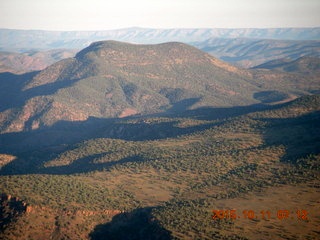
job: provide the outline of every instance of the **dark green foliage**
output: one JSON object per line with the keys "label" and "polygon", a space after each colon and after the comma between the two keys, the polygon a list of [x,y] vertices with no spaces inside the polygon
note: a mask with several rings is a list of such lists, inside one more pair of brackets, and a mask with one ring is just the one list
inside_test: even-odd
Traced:
{"label": "dark green foliage", "polygon": [[88,209],[119,209],[121,210],[130,209],[137,206],[130,193],[123,191],[111,191],[99,185],[90,184],[85,176],[73,176],[51,175],[21,175],[19,176],[6,176],[2,178],[1,192],[13,195],[25,200],[32,205],[47,205],[56,208],[60,208],[77,209],[81,208]]}

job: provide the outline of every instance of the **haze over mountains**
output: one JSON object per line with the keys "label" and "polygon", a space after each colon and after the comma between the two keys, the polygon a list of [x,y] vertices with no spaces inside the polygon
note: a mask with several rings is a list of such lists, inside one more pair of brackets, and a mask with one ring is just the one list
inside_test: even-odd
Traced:
{"label": "haze over mountains", "polygon": [[[53,59],[57,61],[69,56],[73,56],[78,51],[96,41],[103,40],[115,40],[141,44],[150,43],[157,43],[173,41],[178,41],[190,44],[220,59],[241,67],[248,68],[256,66],[275,59],[284,58],[295,60],[300,57],[307,56],[320,57],[320,32],[319,28],[302,29],[291,28],[281,29],[153,29],[131,28],[126,29],[90,32],[69,32],[18,30],[0,29],[0,50],[7,53],[0,53],[0,71],[4,72],[7,70],[18,72],[34,70],[41,70],[53,63]],[[13,52],[10,56],[9,52]]]}
{"label": "haze over mountains", "polygon": [[230,39],[218,38],[213,38],[205,41],[193,43],[194,46],[222,60],[238,66],[240,67],[249,68],[277,59],[286,58],[289,60],[295,60],[304,56],[315,57],[320,58],[320,39],[311,41],[287,40],[262,39],[252,38],[234,38]]}
{"label": "haze over mountains", "polygon": [[222,38],[226,39],[235,38],[275,39],[282,40],[320,40],[320,28],[286,28],[264,29],[155,29],[133,28],[128,29],[124,29],[101,31],[59,31],[21,30],[0,29],[0,50],[5,49],[5,50],[42,49],[65,48],[74,48],[81,49],[88,46],[92,42],[106,39],[136,43],[157,43],[173,41],[177,41],[187,43],[203,41],[213,38]]}
{"label": "haze over mountains", "polygon": [[78,52],[78,50],[72,49],[53,49],[55,50],[41,51],[26,51],[22,53],[10,52],[0,52],[0,72],[24,73],[32,71],[41,70],[54,63],[65,58],[72,57]]}

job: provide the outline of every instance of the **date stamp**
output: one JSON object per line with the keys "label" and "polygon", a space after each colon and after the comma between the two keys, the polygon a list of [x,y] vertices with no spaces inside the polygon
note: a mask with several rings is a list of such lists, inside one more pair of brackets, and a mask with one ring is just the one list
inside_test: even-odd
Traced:
{"label": "date stamp", "polygon": [[296,210],[294,211],[290,211],[286,209],[281,209],[273,212],[269,210],[267,210],[255,211],[250,209],[246,209],[241,211],[234,209],[228,210],[230,209],[221,209],[219,210],[215,209],[211,211],[213,212],[212,218],[213,220],[226,219],[231,219],[235,220],[235,219],[268,220],[272,219],[287,220],[292,220],[296,219],[298,220],[307,221],[308,219],[308,211],[303,209]]}

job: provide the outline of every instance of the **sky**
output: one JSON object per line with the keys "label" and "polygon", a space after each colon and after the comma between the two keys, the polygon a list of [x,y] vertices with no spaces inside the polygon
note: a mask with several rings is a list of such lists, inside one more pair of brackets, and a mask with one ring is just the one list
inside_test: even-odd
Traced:
{"label": "sky", "polygon": [[106,30],[133,27],[156,28],[265,28],[298,27],[320,27],[320,0],[130,0],[115,0],[111,1],[107,0],[0,0],[0,28],[19,29],[55,30],[66,31],[95,30]]}

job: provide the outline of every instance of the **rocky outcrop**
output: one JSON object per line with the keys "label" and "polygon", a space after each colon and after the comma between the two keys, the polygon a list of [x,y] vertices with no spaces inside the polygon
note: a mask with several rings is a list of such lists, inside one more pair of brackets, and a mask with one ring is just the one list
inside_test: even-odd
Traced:
{"label": "rocky outcrop", "polygon": [[25,213],[29,213],[32,211],[32,207],[30,206],[24,201],[20,199],[9,194],[2,193],[0,196],[0,231],[1,231],[6,228],[7,225],[12,222],[16,221],[16,220],[21,214]]}

